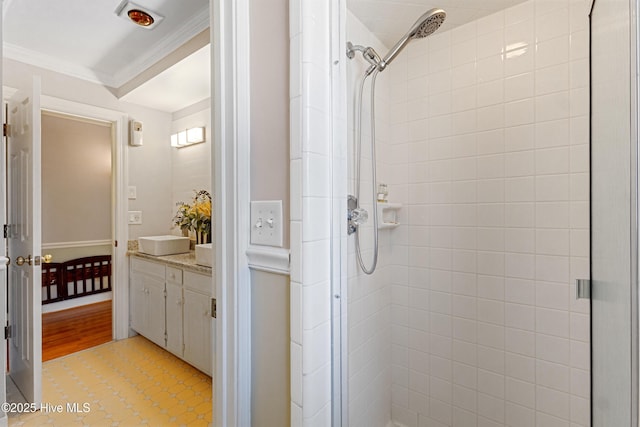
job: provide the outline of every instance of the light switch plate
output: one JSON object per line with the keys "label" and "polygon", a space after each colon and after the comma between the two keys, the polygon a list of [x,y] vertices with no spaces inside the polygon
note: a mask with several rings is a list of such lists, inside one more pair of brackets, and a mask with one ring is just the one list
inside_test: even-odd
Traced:
{"label": "light switch plate", "polygon": [[128,211],[128,224],[137,225],[142,224],[142,211]]}
{"label": "light switch plate", "polygon": [[259,245],[283,247],[283,212],[281,199],[274,201],[251,201],[251,222],[250,243],[254,245]]}
{"label": "light switch plate", "polygon": [[137,197],[137,187],[135,186],[128,186],[128,199],[131,200],[135,200]]}

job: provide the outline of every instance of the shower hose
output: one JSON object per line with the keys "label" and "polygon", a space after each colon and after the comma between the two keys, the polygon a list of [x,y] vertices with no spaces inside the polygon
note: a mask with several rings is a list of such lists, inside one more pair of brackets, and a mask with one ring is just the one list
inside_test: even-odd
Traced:
{"label": "shower hose", "polygon": [[363,272],[368,275],[372,274],[376,269],[378,257],[378,219],[376,189],[376,171],[375,122],[375,88],[376,78],[379,72],[376,68],[372,74],[369,69],[364,75],[361,81],[356,102],[357,111],[356,115],[355,137],[357,153],[355,157],[356,163],[355,167],[356,171],[356,186],[355,190],[356,202],[356,207],[360,208],[361,173],[362,167],[362,114],[363,92],[368,75],[372,75],[370,100],[371,104],[370,109],[371,138],[370,142],[371,146],[372,191],[373,221],[373,227],[374,247],[372,263],[368,268],[362,258],[359,235],[361,230],[355,233],[355,242],[357,258],[359,264]]}

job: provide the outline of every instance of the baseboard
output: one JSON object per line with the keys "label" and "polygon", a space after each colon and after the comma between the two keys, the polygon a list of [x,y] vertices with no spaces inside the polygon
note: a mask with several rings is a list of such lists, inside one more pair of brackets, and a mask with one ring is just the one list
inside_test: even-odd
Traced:
{"label": "baseboard", "polygon": [[76,298],[43,305],[42,308],[42,313],[49,313],[68,309],[90,304],[111,300],[112,298],[112,291]]}
{"label": "baseboard", "polygon": [[408,427],[405,425],[397,422],[391,421],[390,420],[386,427]]}

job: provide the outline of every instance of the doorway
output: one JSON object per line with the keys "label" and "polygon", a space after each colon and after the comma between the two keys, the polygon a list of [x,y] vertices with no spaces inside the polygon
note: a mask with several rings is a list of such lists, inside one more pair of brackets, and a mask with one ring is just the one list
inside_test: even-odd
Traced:
{"label": "doorway", "polygon": [[43,362],[110,341],[113,335],[112,312],[112,220],[114,209],[113,168],[112,159],[113,143],[112,126],[110,122],[66,115],[52,111],[42,110],[42,248],[47,257],[42,267]]}

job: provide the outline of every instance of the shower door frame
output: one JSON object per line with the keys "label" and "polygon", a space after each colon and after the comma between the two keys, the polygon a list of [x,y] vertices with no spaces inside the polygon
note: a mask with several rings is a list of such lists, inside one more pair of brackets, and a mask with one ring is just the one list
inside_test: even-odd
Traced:
{"label": "shower door frame", "polygon": [[[332,73],[331,78],[331,104],[333,121],[331,146],[332,170],[331,267],[331,334],[332,356],[331,388],[332,398],[332,427],[349,427],[349,418],[348,319],[348,266],[347,199],[349,183],[348,178],[348,145],[350,141],[347,119],[348,113],[347,90],[347,64],[346,45],[347,41],[346,32],[347,0],[330,0],[331,44]],[[335,124],[336,117],[342,120]]]}

